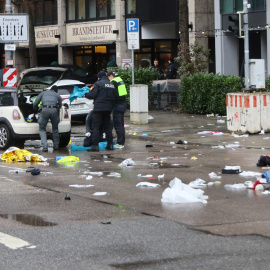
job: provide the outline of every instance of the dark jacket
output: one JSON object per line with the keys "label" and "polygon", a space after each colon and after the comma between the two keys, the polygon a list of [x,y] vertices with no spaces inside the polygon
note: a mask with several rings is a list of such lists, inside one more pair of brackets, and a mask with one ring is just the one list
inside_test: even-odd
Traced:
{"label": "dark jacket", "polygon": [[161,66],[153,66],[152,69],[158,73],[163,76],[164,74],[164,72]]}
{"label": "dark jacket", "polygon": [[94,111],[112,111],[114,103],[114,98],[115,90],[114,86],[109,80],[106,75],[101,78],[101,79],[94,84],[93,88],[90,92],[85,95],[86,98],[95,100],[94,101]]}
{"label": "dark jacket", "polygon": [[174,63],[170,63],[167,68],[166,79],[175,79],[177,74],[177,71],[175,66]]}

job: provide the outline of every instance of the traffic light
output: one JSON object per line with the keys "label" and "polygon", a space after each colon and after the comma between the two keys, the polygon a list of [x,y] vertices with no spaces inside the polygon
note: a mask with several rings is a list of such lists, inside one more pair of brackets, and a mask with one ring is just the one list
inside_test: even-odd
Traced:
{"label": "traffic light", "polygon": [[240,32],[239,25],[239,14],[237,15],[232,15],[228,16],[229,26],[228,25],[228,30],[232,32],[237,36],[239,36]]}

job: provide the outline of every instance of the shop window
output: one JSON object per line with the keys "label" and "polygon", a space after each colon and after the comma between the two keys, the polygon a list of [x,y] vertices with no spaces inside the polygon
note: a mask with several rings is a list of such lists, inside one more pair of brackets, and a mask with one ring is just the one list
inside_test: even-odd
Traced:
{"label": "shop window", "polygon": [[155,42],[155,52],[159,52],[162,53],[167,52],[171,52],[172,50],[172,43],[169,41],[157,41],[159,42]]}
{"label": "shop window", "polygon": [[68,5],[67,12],[68,10],[67,14],[67,18],[70,22],[70,20],[75,20],[75,0],[68,0]]}
{"label": "shop window", "polygon": [[105,6],[98,6],[97,9],[98,9],[97,12],[97,17],[100,18],[106,18],[107,16],[107,5],[103,5]]}
{"label": "shop window", "polygon": [[43,16],[44,12],[43,8],[43,4],[42,2],[38,2],[37,5],[37,7],[35,17],[35,22],[37,25],[41,25],[43,22]]}
{"label": "shop window", "polygon": [[52,21],[52,2],[50,1],[46,1],[45,5],[44,6],[43,12],[44,16],[44,20],[45,24],[50,24]]}
{"label": "shop window", "polygon": [[115,0],[110,0],[109,3],[109,12],[108,16],[115,16]]}
{"label": "shop window", "polygon": [[89,14],[89,18],[96,18],[96,0],[89,0],[89,8],[88,6]]}
{"label": "shop window", "polygon": [[126,0],[127,15],[128,14],[136,14],[136,0]]}
{"label": "shop window", "polygon": [[107,49],[106,46],[95,46],[95,53],[107,53]]}
{"label": "shop window", "polygon": [[85,19],[85,0],[78,0],[78,17],[79,21],[81,19]]}

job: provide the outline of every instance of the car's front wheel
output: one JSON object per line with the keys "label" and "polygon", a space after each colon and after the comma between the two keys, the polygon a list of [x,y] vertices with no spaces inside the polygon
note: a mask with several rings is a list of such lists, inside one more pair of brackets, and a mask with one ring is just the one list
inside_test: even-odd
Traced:
{"label": "car's front wheel", "polygon": [[9,129],[8,128],[5,124],[0,124],[0,149],[2,150],[6,150],[11,144],[11,140],[12,140]]}
{"label": "car's front wheel", "polygon": [[70,138],[71,132],[67,132],[65,133],[60,133],[59,136],[59,147],[66,147],[68,144],[70,140]]}

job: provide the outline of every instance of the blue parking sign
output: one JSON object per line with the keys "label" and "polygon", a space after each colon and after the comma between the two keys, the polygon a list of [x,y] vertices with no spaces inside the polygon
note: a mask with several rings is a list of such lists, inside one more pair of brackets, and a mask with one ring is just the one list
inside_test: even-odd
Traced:
{"label": "blue parking sign", "polygon": [[127,19],[127,32],[139,32],[139,19]]}

